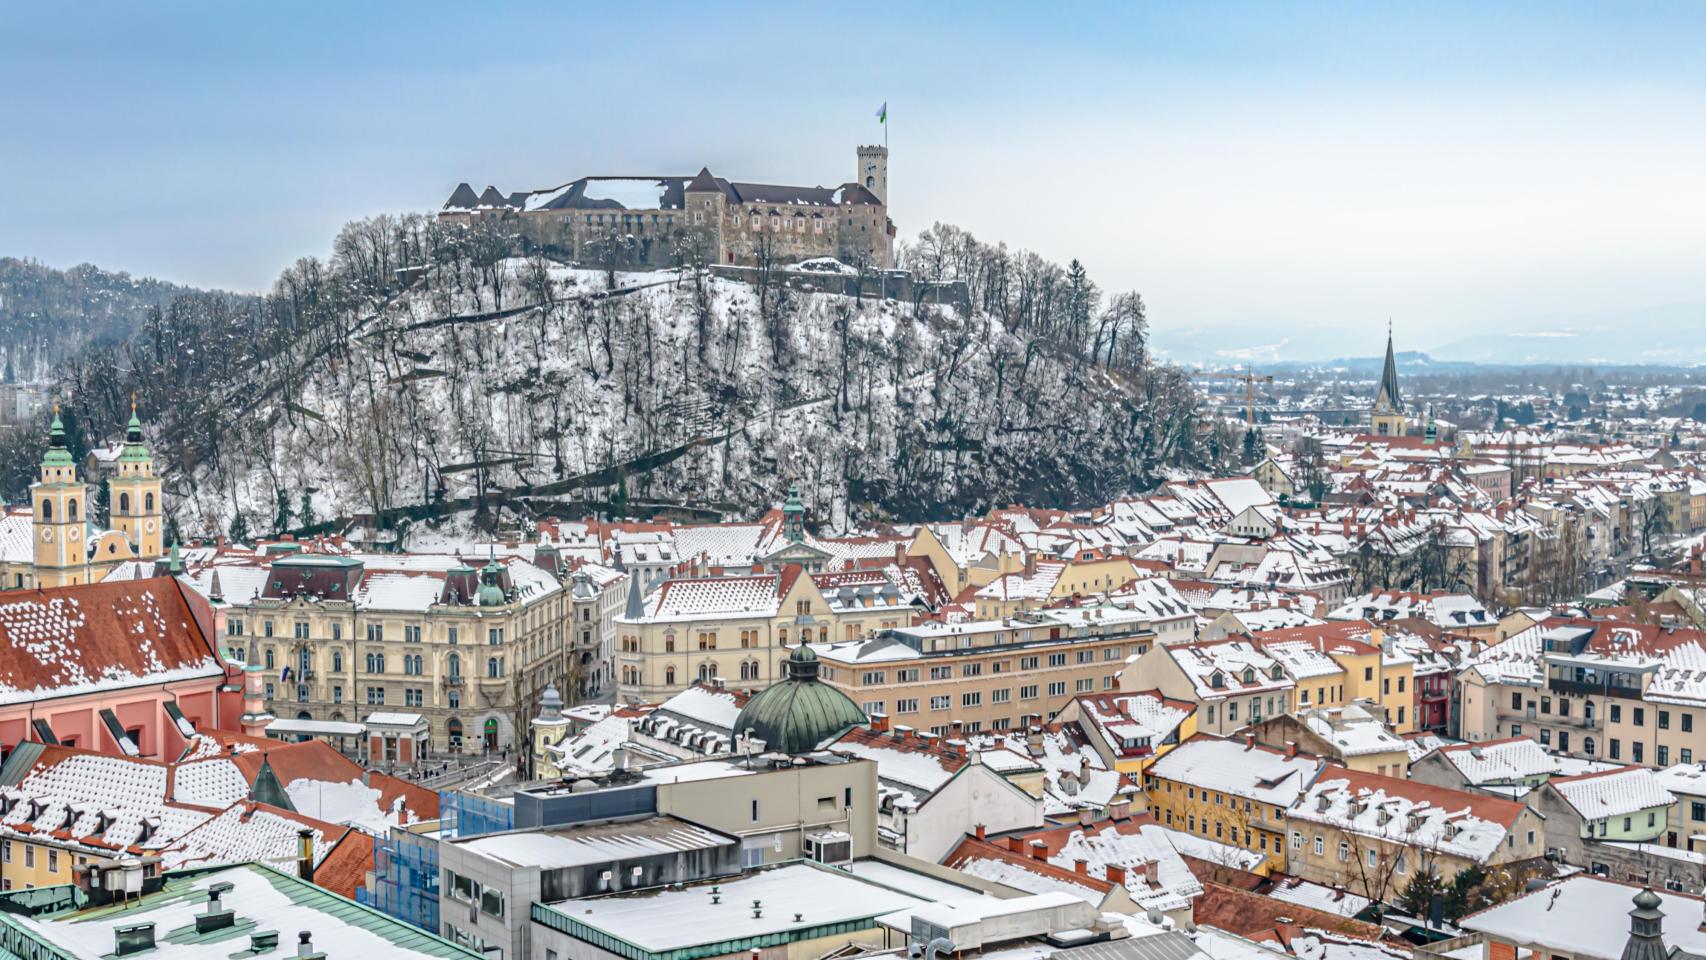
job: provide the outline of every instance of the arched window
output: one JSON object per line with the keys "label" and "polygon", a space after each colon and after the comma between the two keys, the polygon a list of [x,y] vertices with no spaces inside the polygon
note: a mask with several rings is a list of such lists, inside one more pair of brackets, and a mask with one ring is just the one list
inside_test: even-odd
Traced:
{"label": "arched window", "polygon": [[144,501],[144,509],[148,512],[153,512],[155,509],[155,498],[152,492],[145,494]]}
{"label": "arched window", "polygon": [[458,678],[461,676],[460,663],[460,655],[452,653],[448,659],[448,667],[449,677]]}
{"label": "arched window", "polygon": [[128,513],[130,510],[130,497],[128,492],[122,492],[119,498],[119,509],[121,513]]}
{"label": "arched window", "polygon": [[668,666],[665,672],[665,682],[667,686],[673,686],[676,682],[676,672],[674,666]]}
{"label": "arched window", "polygon": [[52,501],[45,499],[41,501],[40,510],[41,519],[44,521],[52,521],[53,517]]}
{"label": "arched window", "polygon": [[707,683],[713,679],[716,672],[714,664],[707,662],[700,665],[698,671],[698,678],[700,682]]}
{"label": "arched window", "polygon": [[488,658],[488,678],[497,678],[501,676],[499,662],[499,658],[493,657]]}
{"label": "arched window", "polygon": [[76,521],[78,518],[78,501],[74,498],[67,501],[67,519],[70,521]]}
{"label": "arched window", "polygon": [[1591,758],[1595,753],[1595,743],[1593,737],[1584,737],[1584,752]]}

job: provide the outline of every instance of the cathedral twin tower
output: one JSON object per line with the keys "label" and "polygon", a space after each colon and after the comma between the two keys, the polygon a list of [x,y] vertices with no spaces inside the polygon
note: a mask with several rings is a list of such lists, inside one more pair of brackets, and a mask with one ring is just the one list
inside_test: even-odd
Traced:
{"label": "cathedral twin tower", "polygon": [[163,554],[163,490],[133,405],[125,441],[107,481],[110,529],[99,528],[90,510],[90,487],[78,480],[77,464],[66,446],[64,428],[56,410],[51,429],[49,447],[41,463],[40,480],[30,487],[34,541],[33,586],[47,587],[98,582],[125,561],[151,561]]}

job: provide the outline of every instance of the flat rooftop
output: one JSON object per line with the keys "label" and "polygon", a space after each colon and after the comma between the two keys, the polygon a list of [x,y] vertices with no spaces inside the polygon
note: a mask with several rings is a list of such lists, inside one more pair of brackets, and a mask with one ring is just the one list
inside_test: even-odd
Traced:
{"label": "flat rooftop", "polygon": [[631,858],[721,847],[739,842],[734,838],[667,815],[634,820],[614,820],[499,833],[449,841],[464,850],[475,852],[513,867],[548,870],[592,865]]}
{"label": "flat rooftop", "polygon": [[[795,933],[808,940],[823,926],[861,921],[874,928],[876,917],[921,905],[929,901],[863,880],[839,870],[797,863],[729,879],[696,883],[681,889],[657,888],[640,892],[561,901],[549,907],[571,926],[580,925],[654,954],[756,937]],[[761,916],[754,917],[754,901],[761,903]]]}
{"label": "flat rooftop", "polygon": [[[72,909],[72,887],[39,888],[5,895],[38,907],[31,912],[6,914],[1,921],[21,930],[29,940],[54,947],[65,956],[95,959],[115,952],[115,928],[154,923],[157,948],[142,955],[169,957],[173,960],[225,960],[248,947],[251,931],[277,931],[280,946],[262,957],[295,957],[298,931],[311,931],[313,948],[331,957],[406,958],[451,958],[476,960],[479,956],[419,928],[343,898],[284,873],[266,867],[250,864],[168,875],[164,889],[121,904]],[[232,885],[220,902],[236,916],[231,928],[204,935],[194,933],[194,917],[206,908],[208,888],[217,883]]]}

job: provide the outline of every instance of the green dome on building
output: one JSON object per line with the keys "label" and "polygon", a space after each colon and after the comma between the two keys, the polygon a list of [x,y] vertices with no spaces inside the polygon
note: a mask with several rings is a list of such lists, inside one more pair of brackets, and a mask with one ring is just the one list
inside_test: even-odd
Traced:
{"label": "green dome on building", "polygon": [[803,643],[794,649],[785,663],[785,679],[754,695],[741,711],[734,725],[736,737],[750,735],[764,741],[766,750],[795,754],[810,752],[824,742],[851,727],[866,724],[868,719],[858,705],[845,694],[818,679],[819,662],[816,654]]}

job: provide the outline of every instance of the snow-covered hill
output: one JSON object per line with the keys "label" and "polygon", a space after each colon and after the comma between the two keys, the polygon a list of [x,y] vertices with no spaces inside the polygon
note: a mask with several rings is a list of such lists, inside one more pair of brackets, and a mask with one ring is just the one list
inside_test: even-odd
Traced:
{"label": "snow-covered hill", "polygon": [[691,270],[638,273],[578,270],[538,255],[516,256],[517,238],[411,216],[354,222],[338,238],[331,261],[302,260],[286,269],[268,296],[247,304],[197,300],[168,309],[135,340],[89,356],[65,391],[78,418],[93,426],[122,423],[135,387],[182,536],[327,530],[368,514],[389,523],[451,515],[489,522],[492,512],[646,515],[662,509],[699,517],[760,514],[797,480],[816,523],[839,527],[875,520],[955,517],[1013,501],[1048,507],[1085,505],[1144,488],[1231,445],[1196,423],[1196,393],[1176,370],[1144,364],[1141,343],[1113,340],[1137,303],[1132,295],[1099,314],[1092,284],[1028,254],[1004,313],[813,292],[813,282],[787,270],[762,271],[749,283]]}
{"label": "snow-covered hill", "polygon": [[184,532],[227,530],[239,509],[249,530],[272,530],[283,504],[287,525],[496,495],[634,508],[669,502],[746,514],[768,507],[796,479],[819,521],[839,526],[851,520],[977,510],[1002,502],[1082,504],[1142,486],[1162,460],[1187,457],[1189,432],[1169,405],[1166,428],[1149,421],[1133,384],[1049,347],[1012,336],[996,319],[938,307],[784,290],[771,305],[749,284],[675,272],[616,275],[613,294],[605,274],[511,258],[498,264],[494,283],[457,288],[428,280],[403,293],[355,330],[346,357],[294,356],[293,386],[249,407],[219,456],[176,483]]}

